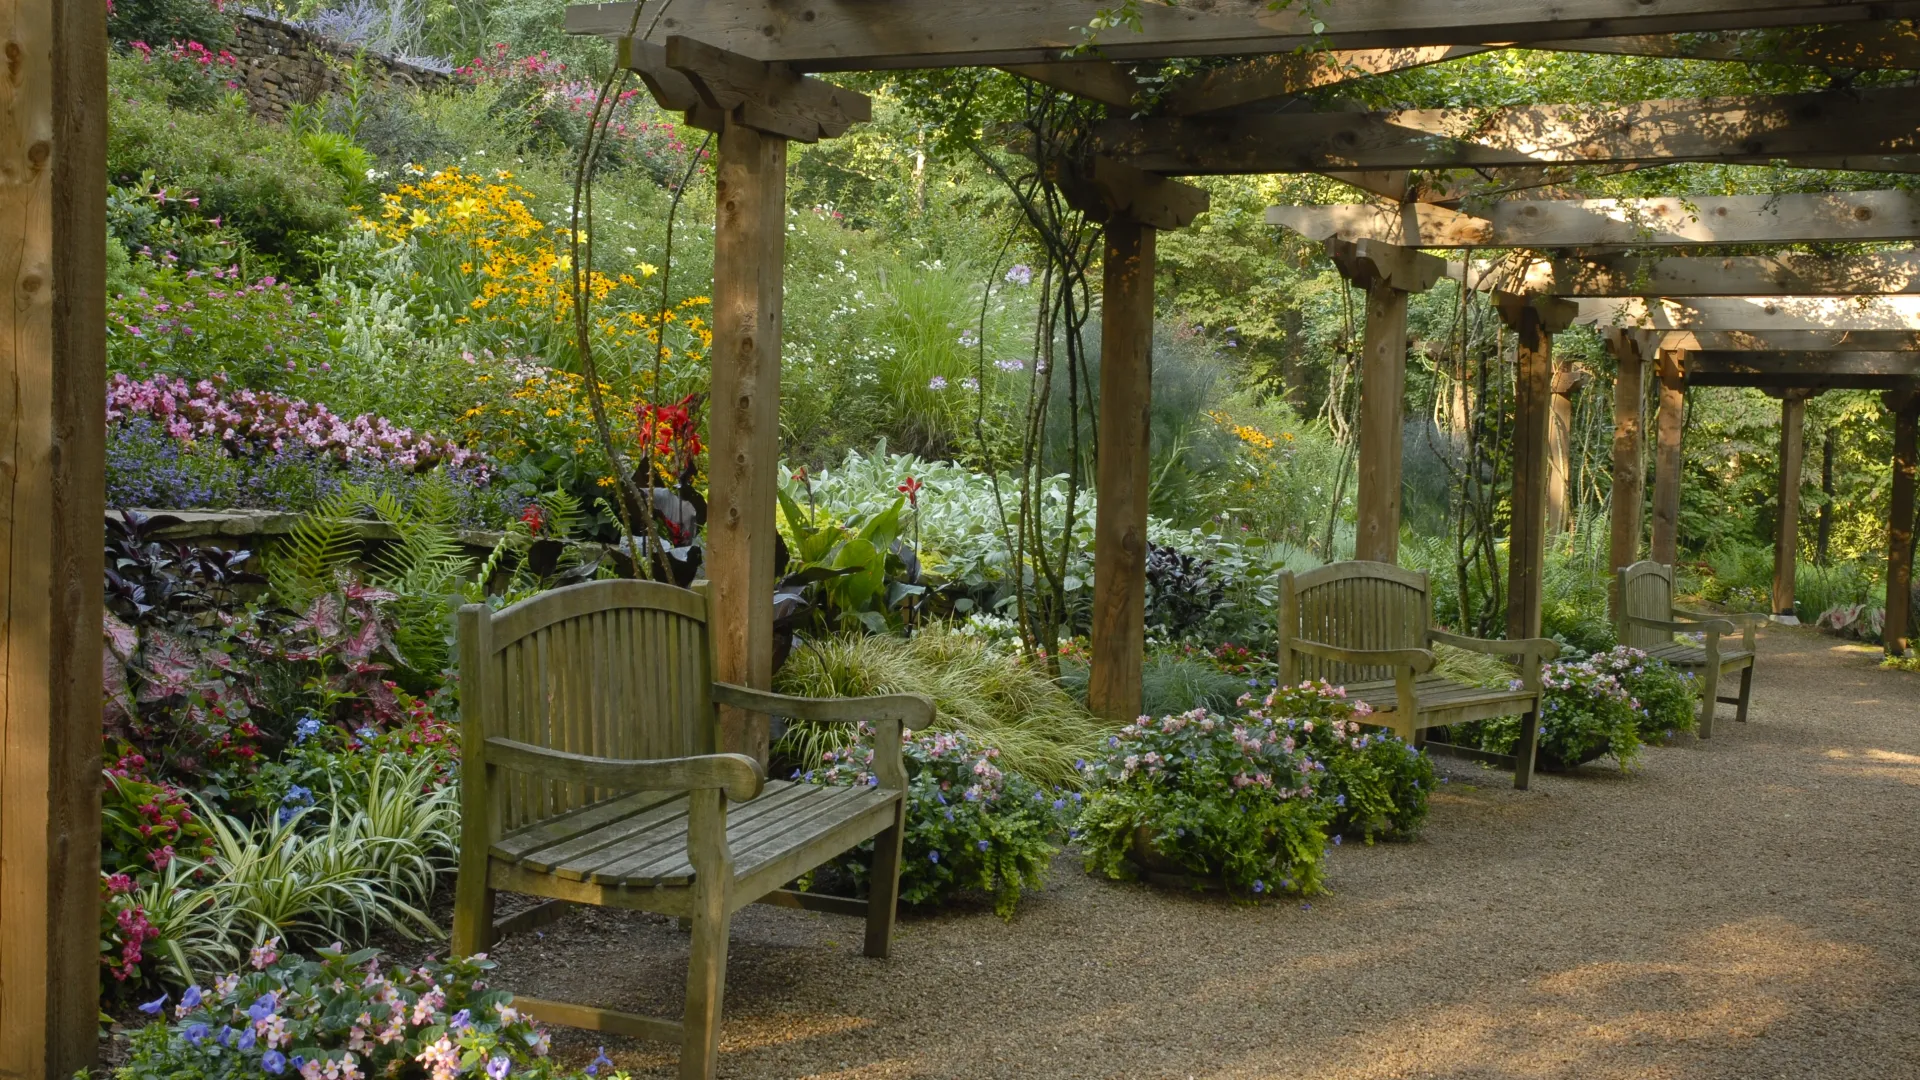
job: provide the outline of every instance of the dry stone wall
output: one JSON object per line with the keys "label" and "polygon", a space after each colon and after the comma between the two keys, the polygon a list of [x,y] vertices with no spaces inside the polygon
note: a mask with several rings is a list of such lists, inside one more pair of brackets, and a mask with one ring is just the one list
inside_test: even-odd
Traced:
{"label": "dry stone wall", "polygon": [[[302,27],[262,15],[244,14],[237,19],[235,39],[229,50],[240,63],[239,83],[256,115],[283,122],[292,106],[318,101],[328,93],[346,88],[341,68],[353,63],[354,51]],[[364,69],[376,85],[402,83],[427,89],[450,81],[452,76],[369,52],[363,55]]]}

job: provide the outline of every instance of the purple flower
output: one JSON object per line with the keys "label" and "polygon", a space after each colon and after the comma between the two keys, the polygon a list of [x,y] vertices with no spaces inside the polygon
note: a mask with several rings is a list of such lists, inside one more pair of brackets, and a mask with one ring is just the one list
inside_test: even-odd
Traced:
{"label": "purple flower", "polygon": [[1030,285],[1033,279],[1034,271],[1031,266],[1024,264],[1015,264],[1006,273],[1005,280],[1010,283],[1021,286]]}
{"label": "purple flower", "polygon": [[196,1022],[189,1025],[183,1030],[182,1035],[190,1044],[197,1046],[207,1038],[210,1030],[209,1025],[203,1022]]}
{"label": "purple flower", "polygon": [[252,1026],[242,1029],[237,1045],[238,1049],[243,1051],[250,1050],[256,1045],[257,1038],[255,1030]]}
{"label": "purple flower", "polygon": [[615,1063],[605,1054],[604,1045],[597,1049],[597,1056],[584,1070],[588,1076],[596,1076],[601,1065],[612,1067]]}
{"label": "purple flower", "polygon": [[462,1008],[449,1019],[448,1030],[455,1032],[462,1031],[471,1026],[471,1010]]}
{"label": "purple flower", "polygon": [[947,380],[942,376],[935,376],[928,382],[928,389],[935,391],[942,391],[947,388]]}
{"label": "purple flower", "polygon": [[276,996],[272,991],[260,996],[247,1010],[249,1017],[256,1022],[264,1021],[276,1011],[277,1002]]}
{"label": "purple flower", "polygon": [[180,1003],[179,1008],[184,1011],[196,1008],[200,1005],[203,998],[203,993],[197,985],[192,985],[184,993]]}
{"label": "purple flower", "polygon": [[977,848],[983,852],[989,850],[990,845],[989,841],[983,839],[977,842]]}
{"label": "purple flower", "polygon": [[261,1062],[262,1067],[269,1073],[277,1075],[283,1073],[287,1065],[287,1058],[279,1051],[270,1049],[263,1056]]}
{"label": "purple flower", "polygon": [[144,1003],[139,1006],[139,1010],[148,1015],[158,1015],[164,1008],[171,995],[163,993],[160,997],[150,1002]]}
{"label": "purple flower", "polygon": [[488,1062],[485,1071],[490,1080],[504,1080],[511,1068],[511,1063],[508,1057],[504,1055],[497,1055]]}
{"label": "purple flower", "polygon": [[929,853],[929,861],[936,864],[939,862],[939,851],[934,851]]}

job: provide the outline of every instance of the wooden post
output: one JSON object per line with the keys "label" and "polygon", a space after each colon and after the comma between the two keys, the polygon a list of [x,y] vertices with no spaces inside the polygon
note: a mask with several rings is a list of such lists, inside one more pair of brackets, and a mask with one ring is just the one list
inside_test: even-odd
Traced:
{"label": "wooden post", "polygon": [[1827,567],[1831,534],[1834,488],[1834,465],[1837,431],[1830,423],[1824,434],[1821,479],[1822,502],[1819,510],[1816,540],[1816,565]]}
{"label": "wooden post", "polygon": [[104,419],[106,40],[103,4],[19,0],[5,9],[8,76],[0,85],[1,201],[0,277],[12,297],[0,310],[0,547],[7,569],[0,581],[0,886],[0,1076],[15,1080],[64,1080],[95,1063],[98,980]]}
{"label": "wooden post", "polygon": [[1143,702],[1146,537],[1149,488],[1150,410],[1156,229],[1119,215],[1107,222],[1103,292],[1094,585],[1088,705],[1093,713],[1115,722],[1132,722],[1140,713]]}
{"label": "wooden post", "polygon": [[1356,560],[1396,563],[1402,504],[1402,470],[1408,298],[1411,292],[1428,290],[1445,273],[1446,261],[1408,249],[1366,241],[1355,244],[1334,240],[1327,243],[1328,252],[1345,277],[1366,290],[1367,297],[1361,368],[1361,391],[1358,458]]}
{"label": "wooden post", "polygon": [[1776,526],[1772,591],[1772,607],[1775,621],[1797,625],[1794,602],[1797,561],[1800,494],[1803,461],[1805,401],[1811,394],[1802,390],[1787,390],[1780,393],[1782,404],[1782,425],[1777,476],[1778,520]]}
{"label": "wooden post", "polygon": [[1584,386],[1590,377],[1585,370],[1568,363],[1556,363],[1553,370],[1550,418],[1548,436],[1547,535],[1558,535],[1571,530],[1574,525],[1569,510],[1572,484],[1571,461],[1572,395]]}
{"label": "wooden post", "polygon": [[1677,560],[1677,538],[1685,399],[1682,354],[1675,350],[1662,349],[1658,353],[1659,402],[1657,416],[1651,559],[1672,567]]}
{"label": "wooden post", "polygon": [[1905,656],[1910,652],[1913,621],[1911,597],[1914,547],[1916,468],[1916,428],[1920,426],[1920,391],[1885,394],[1885,404],[1893,412],[1895,432],[1888,534],[1889,539],[1886,608],[1883,637],[1888,656]]}
{"label": "wooden post", "polygon": [[[715,654],[714,679],[761,689],[771,688],[775,515],[779,445],[779,394],[785,226],[786,139],[737,122],[729,115],[719,137],[713,307],[715,336],[712,351],[710,473],[707,573],[711,584],[709,615]],[[750,754],[765,765],[769,750],[769,719],[726,706],[721,707],[719,751]]]}
{"label": "wooden post", "polygon": [[1507,635],[1511,639],[1539,637],[1542,625],[1542,580],[1544,571],[1548,462],[1547,455],[1552,393],[1552,334],[1568,326],[1578,310],[1573,303],[1555,299],[1496,294],[1495,299],[1504,321],[1516,331],[1517,351],[1515,440],[1509,550]]}
{"label": "wooden post", "polygon": [[[1614,436],[1612,450],[1609,568],[1614,573],[1638,560],[1642,528],[1642,509],[1645,481],[1643,448],[1644,364],[1639,342],[1629,333],[1617,331],[1608,334],[1608,344],[1617,366],[1614,388]],[[1617,618],[1619,597],[1613,595],[1614,614]]]}

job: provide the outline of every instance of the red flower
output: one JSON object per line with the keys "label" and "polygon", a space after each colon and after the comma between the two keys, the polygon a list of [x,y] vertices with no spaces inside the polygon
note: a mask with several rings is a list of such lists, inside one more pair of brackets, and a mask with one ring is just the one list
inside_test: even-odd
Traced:
{"label": "red flower", "polygon": [[898,486],[897,490],[907,495],[911,507],[917,509],[917,497],[924,485],[910,475],[903,484]]}
{"label": "red flower", "polygon": [[540,534],[545,527],[546,523],[542,507],[538,503],[528,505],[521,513],[520,519],[528,528],[531,533],[536,535]]}

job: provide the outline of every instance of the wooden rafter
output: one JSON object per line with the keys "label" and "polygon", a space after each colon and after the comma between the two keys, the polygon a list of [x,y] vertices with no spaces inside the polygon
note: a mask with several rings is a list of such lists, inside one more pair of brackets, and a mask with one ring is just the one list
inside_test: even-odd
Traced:
{"label": "wooden rafter", "polygon": [[1123,66],[1109,60],[1092,59],[1049,63],[1003,65],[1003,70],[1093,101],[1119,108],[1129,107],[1140,88],[1139,84]]}
{"label": "wooden rafter", "polygon": [[1834,27],[1811,28],[1760,35],[1739,33],[1716,36],[1639,35],[1614,38],[1567,39],[1526,43],[1523,47],[1556,51],[1773,64],[1805,64],[1857,70],[1920,70],[1920,33],[1906,20],[1886,20]]}
{"label": "wooden rafter", "polygon": [[1780,331],[1641,331],[1647,353],[1660,349],[1685,351],[1864,352],[1920,352],[1920,331],[1895,331],[1786,330]]}
{"label": "wooden rafter", "polygon": [[1820,256],[1801,253],[1783,253],[1763,256],[1707,257],[1568,259],[1542,264],[1542,292],[1571,297],[1687,296],[1692,297],[1751,296],[1835,296],[1920,293],[1920,251],[1900,251],[1848,256]]}
{"label": "wooden rafter", "polygon": [[1895,389],[1909,387],[1920,381],[1920,352],[1796,352],[1792,351],[1736,352],[1707,351],[1687,353],[1683,362],[1686,383],[1697,386],[1743,386],[1767,388],[1846,389]]}
{"label": "wooden rafter", "polygon": [[1170,116],[1190,116],[1229,109],[1387,73],[1412,69],[1489,51],[1494,46],[1462,45],[1273,54],[1206,71],[1170,89],[1155,111]]}
{"label": "wooden rafter", "polygon": [[[1274,53],[1305,47],[1364,49],[1705,31],[1850,22],[1908,16],[1916,4],[1862,0],[1619,0],[1465,0],[1459,3],[1410,5],[1404,0],[1344,0],[1336,7],[1310,12],[1297,5],[1277,9],[1267,0],[1215,0],[1209,6],[1140,4],[1140,30],[1118,27],[1096,36],[1091,43],[1106,60],[1127,60]],[[1062,59],[1090,44],[1084,29],[1110,0],[714,0],[665,8],[658,32],[684,35],[761,60],[790,62],[805,70],[887,69],[1040,63]],[[570,6],[565,27],[571,33],[623,36],[635,23],[631,2]]]}
{"label": "wooden rafter", "polygon": [[1580,300],[1578,322],[1595,326],[1666,330],[1739,330],[1920,331],[1920,296],[1861,296],[1857,297],[1732,297],[1710,298],[1677,297]]}
{"label": "wooden rafter", "polygon": [[1590,248],[1692,245],[1894,241],[1920,240],[1920,198],[1902,190],[1689,198],[1512,201],[1494,204],[1479,216],[1428,204],[1352,204],[1268,208],[1266,222],[1291,229],[1313,240],[1369,238],[1404,246],[1431,248]]}
{"label": "wooden rafter", "polygon": [[1872,169],[1920,150],[1920,89],[1901,87],[1862,91],[1638,102],[1609,108],[1563,105],[1537,105],[1499,108],[1159,117],[1108,120],[1096,132],[1101,151],[1142,169],[1169,174],[1219,174],[1567,165],[1610,165],[1653,162],[1819,159],[1822,167]]}

